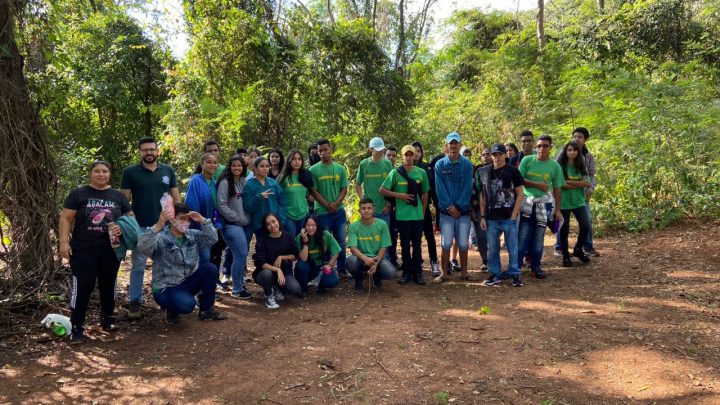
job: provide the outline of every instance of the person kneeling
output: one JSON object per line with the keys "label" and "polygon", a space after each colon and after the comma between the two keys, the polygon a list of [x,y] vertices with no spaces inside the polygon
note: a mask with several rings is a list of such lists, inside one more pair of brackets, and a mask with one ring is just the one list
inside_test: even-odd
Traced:
{"label": "person kneeling", "polygon": [[299,251],[299,258],[295,270],[296,276],[305,296],[309,286],[317,287],[317,293],[336,287],[339,283],[339,276],[335,267],[341,248],[330,232],[324,230],[315,216],[311,215],[307,219],[304,227],[296,238]]}
{"label": "person kneeling", "polygon": [[293,263],[299,255],[298,248],[292,235],[283,231],[278,216],[272,213],[266,213],[262,218],[261,225],[263,231],[258,233],[253,258],[256,268],[252,276],[256,283],[263,288],[265,296],[265,305],[270,309],[276,309],[280,307],[277,303],[285,298],[280,288],[284,287],[284,291],[303,298],[302,290],[299,283],[293,273]]}
{"label": "person kneeling", "polygon": [[[176,203],[174,206],[175,216],[171,219],[166,209],[161,212],[158,222],[139,237],[138,244],[141,253],[152,258],[152,290],[154,299],[166,312],[166,320],[168,324],[177,324],[180,320],[180,314],[192,313],[197,303],[199,306],[198,320],[223,320],[227,318],[214,308],[216,282],[218,275],[218,268],[209,262],[198,265],[200,250],[211,246],[218,241],[217,232],[210,219],[206,219],[196,212],[192,211],[183,203]],[[200,230],[190,229],[190,219],[203,225]],[[169,220],[170,226],[165,225]],[[198,300],[194,297],[199,294]]]}
{"label": "person kneeling", "polygon": [[387,247],[391,245],[389,229],[385,222],[374,217],[373,201],[366,197],[359,202],[361,219],[351,224],[349,228],[349,235],[348,246],[352,255],[348,256],[346,261],[348,269],[355,279],[355,292],[361,292],[363,288],[363,281],[366,276],[372,277],[374,288],[381,288],[381,279],[391,280],[395,277],[396,269],[384,256]]}

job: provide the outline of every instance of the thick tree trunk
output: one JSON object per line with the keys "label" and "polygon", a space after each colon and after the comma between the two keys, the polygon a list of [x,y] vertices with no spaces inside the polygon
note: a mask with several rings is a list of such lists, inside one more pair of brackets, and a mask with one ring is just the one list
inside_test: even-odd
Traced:
{"label": "thick tree trunk", "polygon": [[0,306],[0,312],[5,313],[17,310],[35,302],[45,284],[54,274],[54,258],[50,235],[55,226],[57,215],[55,203],[56,169],[50,152],[48,135],[40,120],[38,112],[32,104],[23,71],[23,58],[19,52],[14,34],[16,28],[15,7],[19,2],[0,0],[0,61],[0,142],[3,146],[0,150],[0,209],[9,221],[11,242],[7,258],[7,264],[0,278],[0,296],[7,298]]}
{"label": "thick tree trunk", "polygon": [[538,40],[540,51],[544,50],[546,45],[546,39],[544,31],[544,0],[538,0],[537,4],[538,4],[537,8],[536,21],[536,32]]}
{"label": "thick tree trunk", "polygon": [[405,51],[405,31],[404,0],[400,0],[399,5],[399,26],[398,43],[396,53],[394,66],[395,70],[402,74],[404,70],[404,66],[403,62]]}

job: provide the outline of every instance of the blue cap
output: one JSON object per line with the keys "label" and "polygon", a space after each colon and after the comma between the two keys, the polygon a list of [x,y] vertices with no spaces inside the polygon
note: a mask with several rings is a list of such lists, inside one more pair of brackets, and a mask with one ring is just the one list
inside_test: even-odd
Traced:
{"label": "blue cap", "polygon": [[383,139],[379,137],[375,137],[370,140],[369,144],[369,148],[371,148],[378,152],[386,149]]}
{"label": "blue cap", "polygon": [[460,135],[457,132],[453,131],[447,135],[445,139],[445,143],[448,144],[452,142],[453,141],[462,142],[461,139]]}

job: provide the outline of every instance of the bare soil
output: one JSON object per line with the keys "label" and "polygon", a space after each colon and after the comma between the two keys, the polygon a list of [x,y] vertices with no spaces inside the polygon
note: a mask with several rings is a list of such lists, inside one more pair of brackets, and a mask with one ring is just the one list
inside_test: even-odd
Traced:
{"label": "bare soil", "polygon": [[169,327],[152,299],[146,299],[145,318],[136,324],[128,322],[124,308],[118,308],[119,332],[105,335],[96,325],[97,302],[91,303],[90,340],[73,348],[32,323],[0,343],[0,403],[151,403],[322,404],[327,403],[390,404],[487,404],[593,404],[597,403],[720,404],[720,222],[693,221],[664,230],[616,236],[595,242],[602,255],[586,266],[560,268],[560,259],[552,256],[552,241],[548,234],[544,262],[549,277],[541,281],[524,274],[525,287],[515,289],[508,283],[495,287],[483,287],[478,253],[471,254],[470,269],[477,281],[460,281],[458,276],[441,285],[405,286],[386,281],[382,289],[353,294],[350,282],[343,282],[335,291],[301,300],[288,297],[276,312],[264,308],[258,287],[249,282],[257,297],[246,302],[223,295],[217,306],[230,317],[224,322],[199,322],[194,314],[184,316],[180,324]]}

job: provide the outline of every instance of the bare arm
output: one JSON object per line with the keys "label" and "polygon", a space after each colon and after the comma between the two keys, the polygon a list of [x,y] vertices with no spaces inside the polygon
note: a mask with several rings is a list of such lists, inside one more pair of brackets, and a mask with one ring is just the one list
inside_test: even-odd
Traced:
{"label": "bare arm", "polygon": [[363,196],[363,188],[361,184],[356,182],[355,184],[355,188],[357,196],[361,199]]}
{"label": "bare arm", "polygon": [[554,188],[553,190],[553,194],[555,201],[555,211],[554,213],[555,217],[559,219],[562,215],[560,209],[561,205],[561,201],[562,195],[561,188]]}
{"label": "bare arm", "polygon": [[78,211],[64,208],[61,213],[59,222],[60,252],[61,257],[67,260],[69,260],[72,253],[69,243],[69,239],[70,231],[74,222],[77,212]]}
{"label": "bare arm", "polygon": [[524,187],[522,186],[518,186],[515,188],[515,192],[516,198],[511,217],[511,219],[516,220],[520,212],[523,203]]}
{"label": "bare arm", "polygon": [[180,192],[178,187],[175,187],[170,189],[170,193],[173,198],[174,202],[180,202],[181,200]]}

